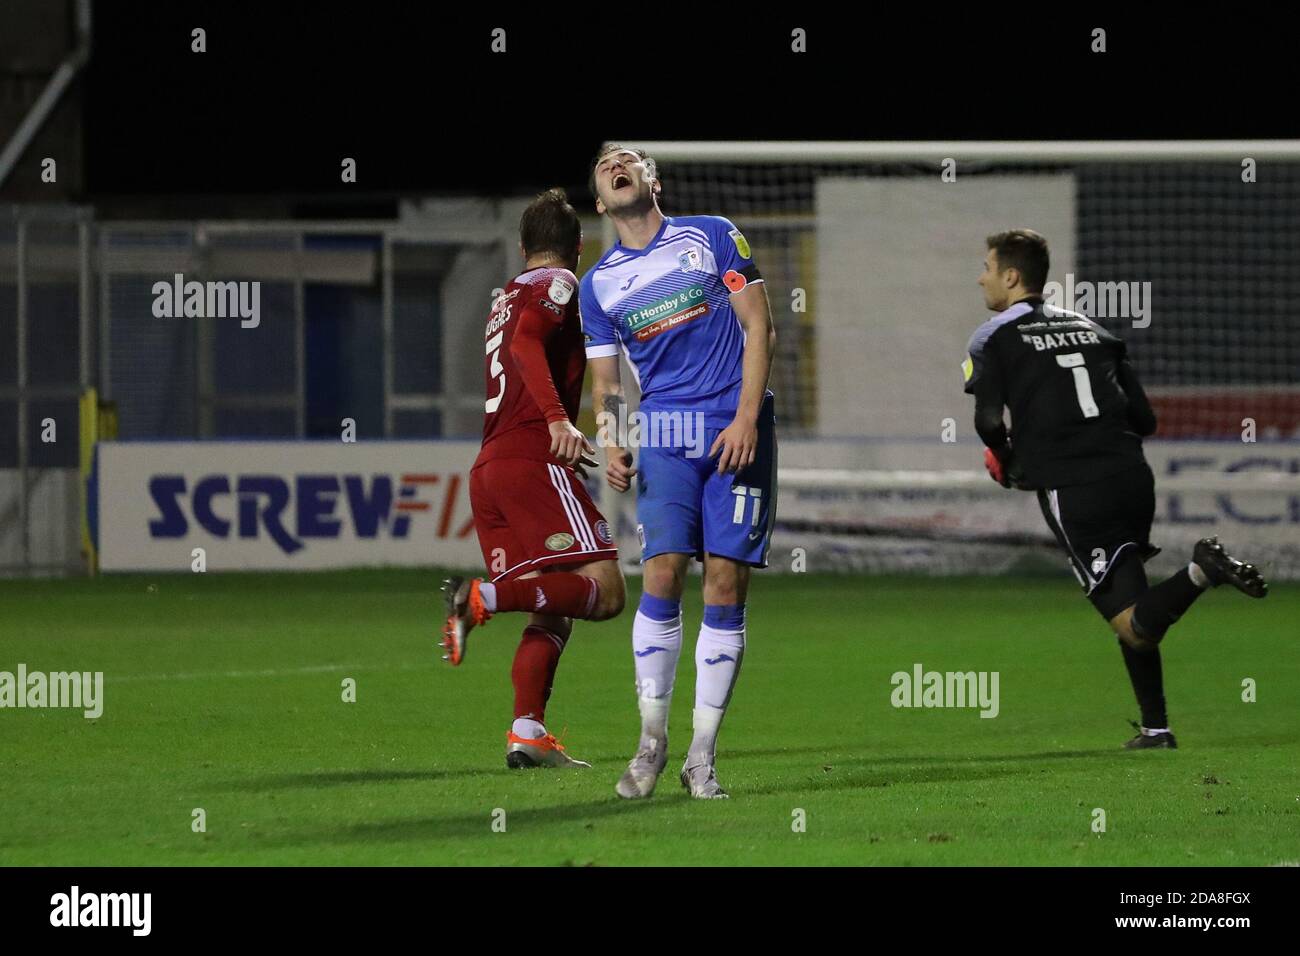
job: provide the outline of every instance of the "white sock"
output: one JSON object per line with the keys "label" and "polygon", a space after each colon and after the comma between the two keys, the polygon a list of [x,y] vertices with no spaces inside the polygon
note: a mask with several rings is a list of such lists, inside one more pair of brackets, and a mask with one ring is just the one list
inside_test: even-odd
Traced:
{"label": "white sock", "polygon": [[1190,562],[1188,566],[1189,577],[1198,588],[1205,589],[1209,587],[1211,583],[1208,577],[1202,569],[1194,562]]}
{"label": "white sock", "polygon": [[526,739],[536,739],[546,736],[546,730],[542,722],[529,718],[515,718],[512,727],[512,732],[515,736]]}
{"label": "white sock", "polygon": [[480,593],[487,611],[495,613],[496,609],[496,590],[494,584],[487,582],[482,582],[479,586]]}
{"label": "white sock", "polygon": [[668,713],[682,641],[682,625],[680,613],[673,620],[657,621],[639,611],[635,614],[632,637],[637,690],[642,718],[642,737],[665,738]]}
{"label": "white sock", "polygon": [[696,706],[693,711],[693,737],[688,753],[686,764],[691,767],[702,763],[710,764],[714,762],[716,751],[716,741],[725,709],[706,706]]}
{"label": "white sock", "polygon": [[716,749],[716,738],[739,672],[745,646],[745,630],[721,630],[702,624],[696,647],[696,693],[694,715],[694,736],[688,753],[688,763],[698,756],[712,763]]}
{"label": "white sock", "polygon": [[661,752],[664,747],[667,736],[667,726],[671,700],[671,695],[660,698],[639,697],[638,702],[642,723],[640,747],[652,746]]}

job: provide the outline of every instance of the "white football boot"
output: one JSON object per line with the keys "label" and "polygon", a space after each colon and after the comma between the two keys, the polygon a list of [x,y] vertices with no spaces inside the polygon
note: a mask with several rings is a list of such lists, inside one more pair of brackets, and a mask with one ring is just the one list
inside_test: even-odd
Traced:
{"label": "white football boot", "polygon": [[636,754],[615,787],[619,796],[625,799],[647,798],[653,794],[659,776],[665,768],[667,761],[666,749],[667,739],[643,738]]}
{"label": "white football boot", "polygon": [[694,799],[726,799],[730,796],[719,784],[713,764],[709,762],[690,763],[691,758],[688,754],[687,762],[683,767],[680,777],[683,786]]}

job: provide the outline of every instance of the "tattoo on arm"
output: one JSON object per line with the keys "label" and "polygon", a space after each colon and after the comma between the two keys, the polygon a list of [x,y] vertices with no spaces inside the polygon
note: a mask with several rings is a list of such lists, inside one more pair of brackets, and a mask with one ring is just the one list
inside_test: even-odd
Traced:
{"label": "tattoo on arm", "polygon": [[[601,414],[608,417],[604,427],[613,430],[615,444],[620,446],[625,437],[623,430],[623,422],[620,412],[623,407],[623,395],[621,389],[616,392],[612,392],[604,395],[602,401],[603,410]],[[624,451],[622,457],[629,465],[632,457]],[[613,448],[607,450],[612,455],[614,450]]]}

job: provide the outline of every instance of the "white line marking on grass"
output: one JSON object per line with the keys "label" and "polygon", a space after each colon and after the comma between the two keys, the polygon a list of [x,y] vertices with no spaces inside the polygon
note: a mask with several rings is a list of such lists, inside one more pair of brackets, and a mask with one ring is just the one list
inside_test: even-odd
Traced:
{"label": "white line marking on grass", "polygon": [[388,670],[414,670],[432,666],[420,664],[380,665],[339,664],[335,665],[318,665],[295,668],[252,670],[238,670],[160,674],[145,674],[114,676],[106,675],[106,680],[110,682],[171,681],[213,679],[235,679],[265,677],[281,677],[347,671]]}

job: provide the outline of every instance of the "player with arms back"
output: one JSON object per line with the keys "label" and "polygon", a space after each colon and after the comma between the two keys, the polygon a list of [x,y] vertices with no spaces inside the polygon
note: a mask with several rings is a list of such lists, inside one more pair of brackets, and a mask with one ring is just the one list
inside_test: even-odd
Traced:
{"label": "player with arms back", "polygon": [[482,449],[470,473],[470,495],[477,536],[492,580],[451,578],[446,582],[447,612],[442,644],[451,665],[461,664],[470,632],[499,612],[518,611],[530,614],[512,666],[516,717],[507,738],[507,765],[516,768],[590,765],[571,759],[542,723],[559,660],[571,632],[573,618],[605,620],[621,613],[626,591],[610,529],[574,470],[597,462],[587,455],[595,451],[573,424],[579,409],[585,364],[574,274],[581,247],[581,223],[562,190],[552,189],[536,198],[524,211],[519,228],[525,267],[494,300],[485,331],[486,399]]}
{"label": "player with arms back", "polygon": [[[1128,359],[1124,342],[1084,316],[1044,304],[1042,294],[1050,263],[1046,239],[1030,229],[1017,229],[988,237],[981,284],[987,308],[998,313],[974,331],[963,367],[966,392],[976,397],[975,426],[985,446],[989,473],[1004,486],[1036,491],[1044,518],[1065,553],[1090,601],[1116,633],[1143,718],[1127,748],[1176,748],[1167,720],[1159,645],[1168,630],[1206,589],[1226,582],[1253,598],[1265,597],[1268,587],[1256,567],[1230,558],[1214,537],[1196,542],[1190,563],[1167,580],[1149,587],[1143,563],[1160,551],[1148,541],[1154,514],[1154,478],[1142,451],[1142,438],[1156,432],[1156,417]],[[1012,432],[1004,426],[1003,407],[1011,411]]]}
{"label": "player with arms back", "polygon": [[638,749],[615,790],[626,799],[650,796],[666,763],[668,714],[682,640],[681,600],[690,558],[704,561],[703,620],[697,644],[694,731],[681,775],[682,785],[696,798],[726,798],[714,769],[717,735],[739,673],[746,642],[745,608],[751,567],[766,567],[775,503],[776,450],[774,400],[767,386],[775,337],[766,292],[744,236],[727,219],[711,216],[665,217],[657,205],[661,184],[645,151],[610,146],[595,157],[589,182],[598,212],[612,218],[619,240],[581,280],[581,309],[596,410],[607,425],[623,418],[624,394],[620,376],[620,353],[626,356],[641,389],[640,411],[661,439],[668,429],[655,424],[699,423],[703,441],[651,441],[635,463],[626,447],[607,447],[607,481],[620,493],[637,480],[637,516],[644,568],[643,593],[633,627],[633,652],[642,725]]}

